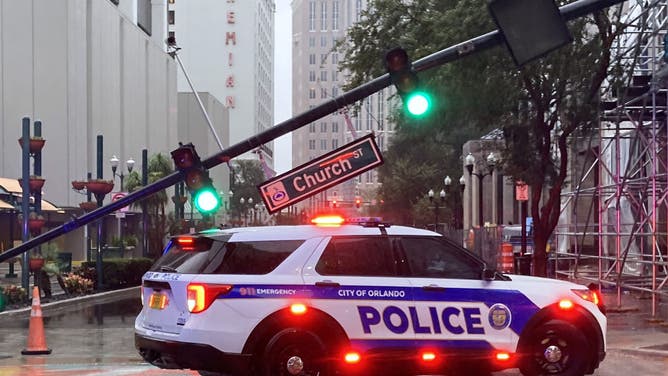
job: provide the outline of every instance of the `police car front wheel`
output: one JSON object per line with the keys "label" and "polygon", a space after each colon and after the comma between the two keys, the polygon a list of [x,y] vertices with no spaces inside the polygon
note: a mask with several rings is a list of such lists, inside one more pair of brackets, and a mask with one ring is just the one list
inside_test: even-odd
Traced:
{"label": "police car front wheel", "polygon": [[588,342],[582,331],[570,323],[559,320],[551,320],[535,329],[530,335],[531,337],[527,345],[525,362],[521,368],[521,372],[527,376],[541,376],[545,375],[556,376],[583,376],[587,371],[589,347]]}
{"label": "police car front wheel", "polygon": [[263,365],[263,375],[268,376],[330,376],[331,374],[329,362],[326,360],[327,352],[326,346],[322,340],[314,333],[297,329],[286,329],[273,336],[266,346],[262,361]]}

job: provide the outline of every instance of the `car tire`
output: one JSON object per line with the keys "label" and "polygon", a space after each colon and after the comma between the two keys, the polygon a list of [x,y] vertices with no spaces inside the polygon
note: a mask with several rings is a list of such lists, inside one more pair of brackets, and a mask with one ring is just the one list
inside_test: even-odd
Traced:
{"label": "car tire", "polygon": [[560,320],[551,320],[535,328],[529,333],[529,337],[522,348],[522,362],[520,366],[521,373],[526,376],[581,376],[585,374],[588,368],[590,347],[588,342],[582,331],[570,323]]}
{"label": "car tire", "polygon": [[272,337],[267,344],[262,359],[262,375],[267,376],[292,376],[296,375],[303,376],[329,376],[333,375],[331,368],[331,361],[327,360],[328,353],[326,344],[315,334],[309,331],[293,328],[289,328],[281,331]]}

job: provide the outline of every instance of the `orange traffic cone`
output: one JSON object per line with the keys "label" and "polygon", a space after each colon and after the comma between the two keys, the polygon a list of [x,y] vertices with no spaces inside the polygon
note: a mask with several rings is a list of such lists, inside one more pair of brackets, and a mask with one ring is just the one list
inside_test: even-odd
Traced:
{"label": "orange traffic cone", "polygon": [[27,348],[20,352],[24,355],[39,355],[50,354],[52,350],[47,347],[45,338],[42,314],[40,303],[40,295],[38,287],[34,285],[33,292],[32,306],[29,326],[29,330]]}

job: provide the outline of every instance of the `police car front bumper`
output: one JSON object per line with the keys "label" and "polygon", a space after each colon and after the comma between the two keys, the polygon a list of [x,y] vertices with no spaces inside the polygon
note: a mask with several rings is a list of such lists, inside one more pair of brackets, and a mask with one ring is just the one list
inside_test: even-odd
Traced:
{"label": "police car front bumper", "polygon": [[250,375],[251,354],[232,354],[223,352],[209,345],[160,340],[143,336],[135,333],[135,346],[143,358],[148,362],[160,368],[179,369],[187,369],[202,370],[227,373],[235,375]]}

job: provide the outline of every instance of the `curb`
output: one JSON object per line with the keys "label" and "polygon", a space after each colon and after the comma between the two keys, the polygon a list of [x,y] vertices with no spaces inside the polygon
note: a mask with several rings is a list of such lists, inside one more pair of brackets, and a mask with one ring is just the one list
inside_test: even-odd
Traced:
{"label": "curb", "polygon": [[615,353],[638,357],[646,358],[656,360],[662,360],[660,359],[668,360],[668,351],[655,350],[645,349],[640,348],[632,349],[610,348],[612,349],[608,349],[608,353]]}
{"label": "curb", "polygon": [[[140,286],[128,288],[75,297],[42,304],[41,305],[43,313],[53,313],[61,311],[66,311],[83,305],[92,303],[97,304],[114,301],[120,298],[128,298],[137,297],[139,300],[140,290]],[[28,317],[32,308],[30,305],[22,308],[0,312],[0,321],[16,318]]]}

